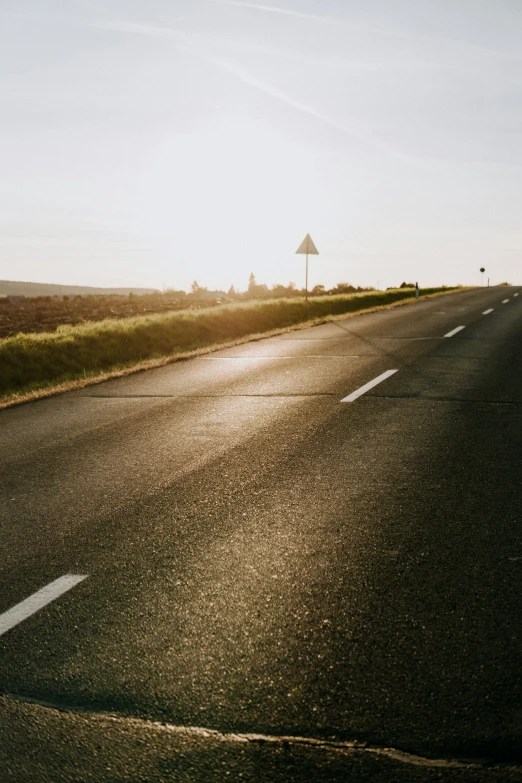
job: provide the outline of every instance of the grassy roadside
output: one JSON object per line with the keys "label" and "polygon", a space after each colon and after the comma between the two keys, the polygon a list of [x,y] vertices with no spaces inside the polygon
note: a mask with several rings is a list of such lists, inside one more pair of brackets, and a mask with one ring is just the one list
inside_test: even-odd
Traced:
{"label": "grassy roadside", "polygon": [[[257,301],[200,310],[183,311],[117,320],[106,320],[72,327],[63,326],[53,333],[22,334],[0,340],[0,408],[99,382],[232,345],[355,314],[382,309],[414,301],[414,289],[397,290],[311,298],[307,304],[303,298]],[[449,293],[456,289],[423,289],[421,298]]]}

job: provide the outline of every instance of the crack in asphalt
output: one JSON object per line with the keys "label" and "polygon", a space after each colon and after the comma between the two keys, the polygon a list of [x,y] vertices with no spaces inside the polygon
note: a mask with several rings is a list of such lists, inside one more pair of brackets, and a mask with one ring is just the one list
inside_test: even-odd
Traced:
{"label": "crack in asphalt", "polygon": [[416,402],[431,402],[454,403],[464,403],[476,405],[507,406],[521,406],[522,402],[517,401],[495,400],[475,400],[467,398],[461,398],[429,396],[425,395],[419,396],[405,394],[389,395],[382,395],[369,393],[364,395],[367,399],[374,398],[385,400],[402,400]]}
{"label": "crack in asphalt", "polygon": [[[207,399],[240,398],[292,399],[327,398],[338,398],[342,392],[318,392],[314,393],[281,393],[247,394],[242,393],[232,394],[135,394],[104,395],[98,394],[80,396],[85,398],[105,400],[110,399]],[[521,406],[522,402],[509,400],[475,400],[467,398],[451,397],[423,396],[404,394],[394,395],[390,394],[384,395],[368,392],[360,398],[386,400],[401,400],[417,402],[465,403],[474,405]]]}
{"label": "crack in asphalt", "polygon": [[131,394],[105,395],[97,394],[79,396],[95,399],[140,399],[157,398],[176,399],[180,398],[197,399],[236,398],[298,398],[321,397],[337,397],[340,395],[333,393],[322,392],[312,393],[275,393],[255,394],[238,393],[208,394]]}
{"label": "crack in asphalt", "polygon": [[432,758],[408,752],[398,748],[387,746],[370,745],[366,742],[346,740],[347,741],[325,740],[309,737],[286,735],[275,735],[239,732],[225,732],[208,728],[192,726],[183,726],[132,717],[106,711],[52,703],[34,698],[6,693],[3,698],[15,703],[31,704],[45,710],[88,717],[94,720],[101,719],[132,727],[152,730],[175,735],[213,740],[225,743],[240,743],[273,746],[287,749],[298,746],[336,752],[341,755],[368,754],[389,758],[391,760],[416,767],[446,769],[481,770],[522,772],[522,766],[510,763],[494,762],[487,759],[443,758]]}

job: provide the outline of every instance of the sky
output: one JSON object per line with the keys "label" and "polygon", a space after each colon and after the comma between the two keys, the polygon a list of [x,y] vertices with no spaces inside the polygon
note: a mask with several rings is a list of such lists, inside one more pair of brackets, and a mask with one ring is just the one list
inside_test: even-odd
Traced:
{"label": "sky", "polygon": [[522,4],[515,0],[162,0],[0,0],[0,279],[103,286],[135,286],[188,289],[193,279],[211,289],[246,288],[251,271],[259,283],[304,285],[304,258],[294,253],[309,232],[321,255],[310,257],[310,285],[344,282],[382,288],[416,280],[423,286],[479,283],[481,265],[492,282],[522,283]]}

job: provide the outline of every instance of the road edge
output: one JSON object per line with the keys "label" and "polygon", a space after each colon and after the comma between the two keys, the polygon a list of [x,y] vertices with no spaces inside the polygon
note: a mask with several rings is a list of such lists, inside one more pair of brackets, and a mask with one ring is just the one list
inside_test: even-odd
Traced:
{"label": "road edge", "polygon": [[316,317],[287,327],[283,327],[249,335],[223,342],[150,360],[145,360],[135,364],[98,373],[82,378],[58,384],[52,383],[37,390],[12,394],[4,397],[0,397],[0,411],[5,409],[81,389],[115,379],[157,368],[240,345],[264,339],[326,323],[355,318],[363,315],[404,306],[412,306],[419,302],[452,294],[462,293],[476,289],[475,285],[461,288],[421,295],[417,301],[414,297],[387,304],[375,306],[354,312]]}

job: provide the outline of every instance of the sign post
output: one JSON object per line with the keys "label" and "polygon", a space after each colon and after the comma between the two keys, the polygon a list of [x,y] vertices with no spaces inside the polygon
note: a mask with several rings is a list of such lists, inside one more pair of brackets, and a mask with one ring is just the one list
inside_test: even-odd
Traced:
{"label": "sign post", "polygon": [[[482,267],[481,269],[480,267],[481,277],[481,282],[483,288],[483,275],[486,270]],[[489,279],[487,280],[489,281]],[[489,282],[487,283],[489,284]]]}
{"label": "sign post", "polygon": [[306,254],[306,282],[305,291],[306,293],[305,298],[308,302],[308,258],[309,254],[316,255],[320,255],[310,235],[308,233],[300,246],[296,252],[296,254]]}

